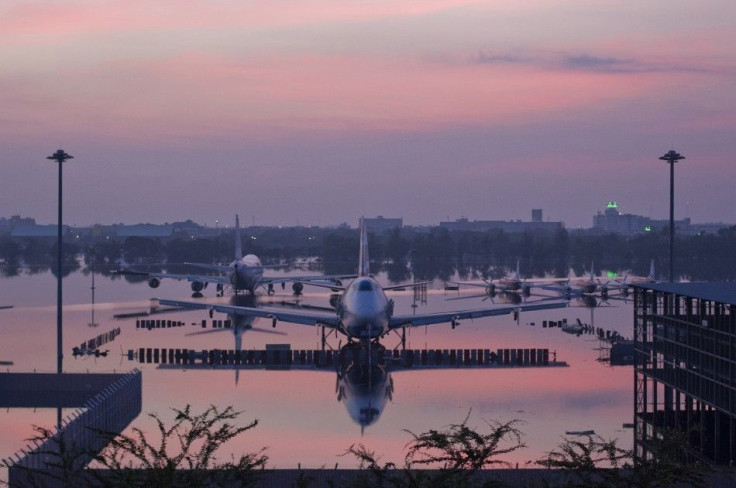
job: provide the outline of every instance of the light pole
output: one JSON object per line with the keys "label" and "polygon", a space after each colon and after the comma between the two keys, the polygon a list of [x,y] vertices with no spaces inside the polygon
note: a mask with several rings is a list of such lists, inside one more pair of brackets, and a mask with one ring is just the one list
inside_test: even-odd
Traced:
{"label": "light pole", "polygon": [[64,150],[60,149],[46,159],[58,161],[58,214],[57,271],[57,374],[62,374],[62,359],[63,355],[62,350],[62,163],[69,159],[73,159],[73,156],[69,155]]}
{"label": "light pole", "polygon": [[658,159],[667,161],[670,166],[670,213],[669,236],[669,281],[674,282],[674,273],[673,269],[674,259],[674,163],[686,158],[674,150],[670,150]]}

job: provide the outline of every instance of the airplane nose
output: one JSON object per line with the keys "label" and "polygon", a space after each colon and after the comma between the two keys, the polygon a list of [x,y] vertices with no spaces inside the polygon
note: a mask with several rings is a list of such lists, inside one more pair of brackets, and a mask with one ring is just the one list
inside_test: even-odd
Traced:
{"label": "airplane nose", "polygon": [[361,319],[369,319],[374,318],[375,314],[374,308],[370,306],[365,305],[360,307],[357,310],[357,316]]}

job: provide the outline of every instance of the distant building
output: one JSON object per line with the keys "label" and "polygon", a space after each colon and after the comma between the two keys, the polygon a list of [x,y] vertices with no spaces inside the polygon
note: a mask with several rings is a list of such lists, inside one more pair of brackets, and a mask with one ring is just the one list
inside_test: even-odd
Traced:
{"label": "distant building", "polygon": [[16,226],[23,225],[28,226],[32,226],[36,224],[35,219],[28,217],[24,218],[19,215],[15,215],[8,218],[0,217],[0,234],[4,234],[11,233]]}
{"label": "distant building", "polygon": [[[24,224],[14,226],[10,237],[21,238],[58,238],[58,227],[56,224],[42,225],[38,225],[34,224],[30,225]],[[66,236],[69,231],[69,226],[65,225],[62,225],[62,236]]]}
{"label": "distant building", "polygon": [[364,218],[363,221],[367,231],[376,234],[387,232],[395,228],[401,229],[403,226],[403,218],[385,218],[380,215],[375,218]]}
{"label": "distant building", "polygon": [[453,222],[440,222],[438,226],[453,231],[477,231],[500,230],[511,233],[539,230],[550,231],[555,231],[563,227],[562,222],[544,222],[542,219],[542,209],[532,209],[532,221],[523,221],[519,220],[513,221],[491,220],[476,220],[471,222],[466,218],[457,219]]}
{"label": "distant building", "polygon": [[[659,231],[669,227],[669,219],[658,220],[639,215],[619,213],[617,201],[610,201],[602,212],[598,212],[593,218],[593,229],[605,233],[611,233],[627,235],[641,234],[653,231]],[[716,233],[729,225],[722,223],[692,224],[689,218],[679,220],[675,220],[675,229],[679,234],[693,235],[705,233]]]}
{"label": "distant building", "polygon": [[116,237],[123,239],[130,237],[166,238],[172,237],[173,231],[173,226],[169,225],[139,224],[135,225],[121,225],[115,226],[115,233]]}
{"label": "distant building", "polygon": [[673,429],[682,433],[689,444],[688,461],[699,463],[703,461],[723,466],[732,466],[736,460],[736,331],[736,284],[732,282],[722,283],[663,283],[634,285],[635,449],[639,455],[657,455],[650,440],[658,438],[665,429]]}
{"label": "distant building", "polygon": [[543,220],[543,213],[542,209],[532,209],[532,222],[542,222]]}

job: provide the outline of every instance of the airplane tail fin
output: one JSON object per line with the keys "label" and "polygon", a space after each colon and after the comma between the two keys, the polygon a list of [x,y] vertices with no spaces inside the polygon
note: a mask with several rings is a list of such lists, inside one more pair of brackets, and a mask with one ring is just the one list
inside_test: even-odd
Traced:
{"label": "airplane tail fin", "polygon": [[358,275],[362,277],[370,276],[369,263],[368,247],[367,232],[364,222],[364,218],[361,216],[359,225],[360,233],[359,267],[358,271]]}
{"label": "airplane tail fin", "polygon": [[236,214],[235,237],[235,260],[239,261],[243,258],[242,249],[242,244],[240,231],[239,218],[237,214]]}
{"label": "airplane tail fin", "polygon": [[521,279],[520,274],[520,261],[521,260],[517,259],[516,274],[515,278],[516,280],[520,280]]}

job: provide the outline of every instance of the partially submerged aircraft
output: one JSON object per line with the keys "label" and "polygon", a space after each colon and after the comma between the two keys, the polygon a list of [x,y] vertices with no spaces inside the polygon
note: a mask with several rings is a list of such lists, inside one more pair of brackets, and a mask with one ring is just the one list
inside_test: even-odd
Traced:
{"label": "partially submerged aircraft", "polygon": [[591,295],[599,289],[599,282],[595,281],[593,263],[591,263],[590,273],[588,278],[579,278],[572,281],[570,279],[564,280],[555,279],[555,283],[537,285],[542,289],[559,293],[561,295],[565,298],[568,299],[585,295]]}
{"label": "partially submerged aircraft", "polygon": [[606,292],[610,290],[618,290],[624,296],[628,296],[630,291],[630,287],[632,284],[655,283],[661,281],[657,279],[655,271],[655,262],[653,258],[650,262],[650,268],[649,275],[645,277],[643,276],[625,276],[623,280],[616,280],[612,283],[609,282],[602,286],[601,290],[603,295],[603,287],[605,286]]}
{"label": "partially submerged aircraft", "polygon": [[199,263],[183,263],[201,268],[217,274],[208,275],[202,274],[182,274],[147,272],[128,270],[119,270],[118,274],[140,275],[148,278],[148,283],[151,288],[159,288],[162,279],[185,280],[191,282],[191,289],[195,294],[199,293],[210,284],[215,284],[218,295],[222,295],[226,286],[230,287],[236,295],[242,290],[253,294],[258,287],[265,287],[269,295],[274,293],[274,285],[281,284],[283,288],[286,283],[291,283],[294,294],[300,294],[303,289],[303,282],[319,281],[325,283],[332,282],[338,285],[340,279],[354,277],[354,275],[338,276],[327,276],[323,275],[294,277],[267,277],[263,275],[265,269],[274,266],[264,266],[256,255],[250,254],[243,256],[239,220],[236,214],[235,243],[235,260],[228,266]]}
{"label": "partially submerged aircraft", "polygon": [[517,259],[516,273],[512,276],[508,276],[495,280],[489,280],[483,279],[483,283],[473,282],[448,282],[461,286],[468,286],[485,288],[487,294],[491,295],[497,292],[520,292],[528,296],[533,285],[532,283],[522,279],[520,273],[520,261]]}
{"label": "partially submerged aircraft", "polygon": [[[370,341],[377,340],[391,332],[400,330],[405,333],[406,327],[410,327],[443,323],[451,323],[453,329],[458,325],[460,320],[546,309],[563,308],[567,305],[564,301],[513,305],[481,309],[421,314],[398,315],[394,313],[394,301],[387,298],[385,291],[396,287],[382,287],[380,283],[370,276],[366,228],[361,217],[360,224],[360,243],[358,275],[348,286],[333,285],[310,282],[309,284],[343,291],[335,307],[335,312],[322,312],[310,311],[300,312],[269,308],[244,307],[160,299],[159,304],[180,307],[209,310],[210,315],[214,312],[251,315],[271,319],[273,328],[280,321],[306,325],[327,328],[345,334],[349,340]],[[402,333],[402,344],[406,337]]]}

